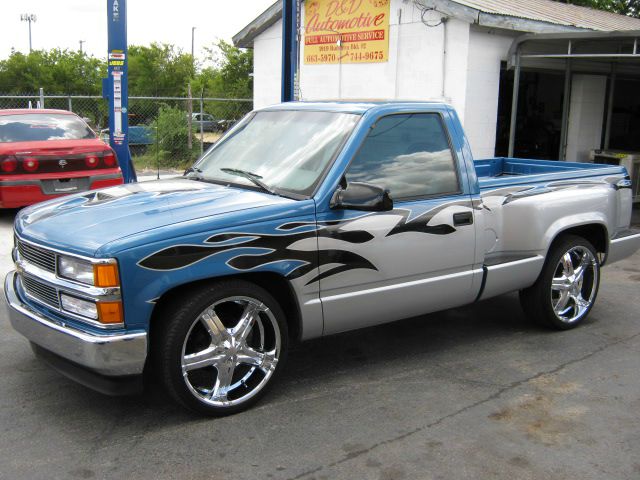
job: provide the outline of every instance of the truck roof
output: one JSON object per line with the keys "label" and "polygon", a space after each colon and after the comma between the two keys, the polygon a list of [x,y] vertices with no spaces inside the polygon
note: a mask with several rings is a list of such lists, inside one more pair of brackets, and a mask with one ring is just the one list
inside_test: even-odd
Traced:
{"label": "truck roof", "polygon": [[363,114],[370,109],[377,108],[392,107],[393,109],[428,108],[436,108],[438,109],[449,108],[449,105],[443,102],[433,101],[407,100],[393,100],[377,99],[375,100],[368,99],[364,100],[336,100],[308,101],[288,102],[274,105],[257,110],[260,111],[304,110]]}

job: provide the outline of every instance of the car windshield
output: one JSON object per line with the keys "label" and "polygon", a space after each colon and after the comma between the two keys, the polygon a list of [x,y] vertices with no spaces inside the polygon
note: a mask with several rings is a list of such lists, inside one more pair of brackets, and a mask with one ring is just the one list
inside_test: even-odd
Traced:
{"label": "car windshield", "polygon": [[193,176],[204,179],[253,186],[258,182],[271,191],[289,193],[295,196],[308,196],[312,194],[326,169],[360,117],[354,114],[311,111],[264,111],[248,115],[197,162],[191,170]]}
{"label": "car windshield", "polygon": [[35,141],[64,140],[93,139],[96,135],[81,119],[74,115],[70,114],[44,113],[30,113],[26,114],[20,114],[0,115],[0,143]]}

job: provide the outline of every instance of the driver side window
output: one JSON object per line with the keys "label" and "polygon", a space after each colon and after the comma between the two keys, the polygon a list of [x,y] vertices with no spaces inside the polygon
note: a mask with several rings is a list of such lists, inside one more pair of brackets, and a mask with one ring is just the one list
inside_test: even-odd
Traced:
{"label": "driver side window", "polygon": [[393,198],[397,200],[456,193],[460,191],[454,159],[440,115],[432,113],[389,115],[378,120],[369,133],[348,169],[346,176],[348,182],[365,182],[388,188]]}

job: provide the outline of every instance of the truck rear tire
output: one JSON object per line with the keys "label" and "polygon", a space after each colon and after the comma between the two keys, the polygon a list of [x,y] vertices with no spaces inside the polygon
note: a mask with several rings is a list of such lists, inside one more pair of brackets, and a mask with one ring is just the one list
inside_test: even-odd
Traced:
{"label": "truck rear tire", "polygon": [[267,291],[251,283],[240,280],[225,280],[201,287],[163,310],[152,349],[155,371],[170,395],[179,403],[189,409],[201,414],[216,416],[232,414],[247,409],[263,396],[281,371],[288,348],[288,332],[284,314],[280,306]]}
{"label": "truck rear tire", "polygon": [[527,317],[543,325],[561,330],[574,328],[584,321],[595,302],[599,286],[600,274],[600,266],[596,250],[590,242],[580,236],[566,235],[559,238],[551,247],[541,273],[534,285],[520,292],[520,301]]}

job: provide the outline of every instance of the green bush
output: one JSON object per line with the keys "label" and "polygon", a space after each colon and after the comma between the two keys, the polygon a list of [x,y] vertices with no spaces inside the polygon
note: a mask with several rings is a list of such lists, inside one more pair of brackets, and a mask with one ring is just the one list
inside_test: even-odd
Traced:
{"label": "green bush", "polygon": [[[194,131],[192,138],[193,139],[191,151],[188,147],[188,121],[186,112],[177,108],[164,105],[159,108],[158,116],[153,125],[157,136],[158,159],[161,167],[180,168],[193,162],[198,156],[200,152],[200,147]],[[150,146],[149,153],[155,150],[154,146]]]}

